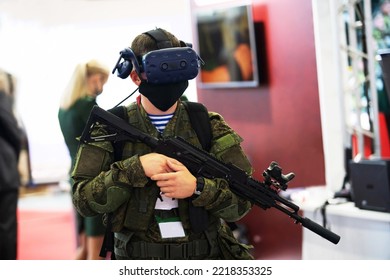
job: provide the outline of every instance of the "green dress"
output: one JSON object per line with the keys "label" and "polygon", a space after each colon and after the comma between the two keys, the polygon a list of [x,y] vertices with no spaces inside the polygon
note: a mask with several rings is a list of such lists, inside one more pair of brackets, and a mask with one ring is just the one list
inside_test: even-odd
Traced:
{"label": "green dress", "polygon": [[[71,168],[70,173],[74,165],[79,144],[78,137],[80,137],[87,122],[90,112],[95,104],[97,105],[95,98],[89,97],[84,97],[75,102],[68,110],[60,109],[58,113],[58,117],[61,130],[71,158]],[[103,224],[102,215],[98,215],[91,217],[82,217],[77,211],[77,227],[78,233],[85,231],[87,236],[94,236],[103,235],[105,232],[105,227]]]}

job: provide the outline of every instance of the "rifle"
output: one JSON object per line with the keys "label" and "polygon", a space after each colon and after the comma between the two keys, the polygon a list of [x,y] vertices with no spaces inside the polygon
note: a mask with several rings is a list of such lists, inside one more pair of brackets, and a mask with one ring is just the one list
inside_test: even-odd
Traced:
{"label": "rifle", "polygon": [[[190,172],[195,176],[202,176],[208,178],[223,178],[227,180],[231,191],[241,198],[247,200],[265,210],[272,207],[277,209],[294,219],[295,223],[299,224],[335,244],[339,242],[340,236],[334,233],[311,220],[298,215],[299,207],[290,201],[278,195],[279,190],[287,190],[287,183],[295,177],[294,173],[283,175],[282,170],[276,162],[272,162],[268,168],[263,172],[264,182],[256,180],[250,176],[243,170],[230,163],[225,163],[206,152],[198,148],[179,137],[174,137],[166,139],[158,139],[149,135],[134,127],[119,117],[96,106],[95,105],[91,112],[89,119],[82,136],[81,141],[85,143],[105,141],[140,141],[148,145],[156,152],[178,160],[185,165]],[[126,199],[127,195],[126,190],[118,187],[107,191],[107,204],[105,205],[94,203],[94,207],[99,212],[105,212],[115,210],[113,209],[107,209],[106,205],[118,199],[123,203]],[[91,135],[91,130],[97,126],[102,126],[108,134],[95,136]]]}

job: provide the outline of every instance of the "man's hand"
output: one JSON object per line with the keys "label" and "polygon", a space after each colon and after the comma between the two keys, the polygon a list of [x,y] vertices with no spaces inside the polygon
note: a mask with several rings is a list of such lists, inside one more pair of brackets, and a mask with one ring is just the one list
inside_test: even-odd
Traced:
{"label": "man's hand", "polygon": [[164,155],[156,153],[150,153],[139,157],[140,160],[146,176],[150,178],[154,175],[162,173],[172,172],[173,171],[169,166],[167,163],[168,157]]}
{"label": "man's hand", "polygon": [[162,193],[167,197],[180,199],[185,198],[192,196],[195,190],[196,186],[196,179],[183,164],[176,160],[168,157],[166,159],[167,169],[166,167],[167,172],[162,172],[158,174],[151,176],[151,179],[157,181],[157,186],[159,186]]}

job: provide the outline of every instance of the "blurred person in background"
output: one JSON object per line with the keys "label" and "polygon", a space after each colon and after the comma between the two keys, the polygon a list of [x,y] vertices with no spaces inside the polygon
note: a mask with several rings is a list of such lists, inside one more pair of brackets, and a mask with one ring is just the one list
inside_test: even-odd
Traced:
{"label": "blurred person in background", "polygon": [[[91,60],[85,63],[81,63],[77,65],[69,82],[63,93],[58,114],[59,121],[61,130],[71,158],[71,170],[75,163],[75,158],[79,143],[78,138],[81,134],[87,122],[90,112],[94,105],[97,105],[96,99],[98,95],[102,93],[103,87],[107,81],[109,74],[109,69],[97,60]],[[78,246],[75,259],[102,259],[99,255],[104,237],[105,229],[101,215],[97,215],[92,217],[83,217],[75,210],[77,226],[77,233],[78,237],[77,242]]]}
{"label": "blurred person in background", "polygon": [[9,73],[0,69],[0,260],[17,260],[17,207],[20,183],[20,175],[18,167],[19,157],[22,147],[23,135],[23,131],[19,125],[14,109],[15,80],[13,76]]}

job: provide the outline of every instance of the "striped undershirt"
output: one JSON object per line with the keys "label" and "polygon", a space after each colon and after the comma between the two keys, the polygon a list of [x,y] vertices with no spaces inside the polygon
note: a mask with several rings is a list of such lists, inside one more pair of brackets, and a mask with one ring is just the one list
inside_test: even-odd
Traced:
{"label": "striped undershirt", "polygon": [[149,117],[152,123],[161,134],[164,130],[167,124],[173,116],[173,114],[162,115],[158,115],[148,114]]}

